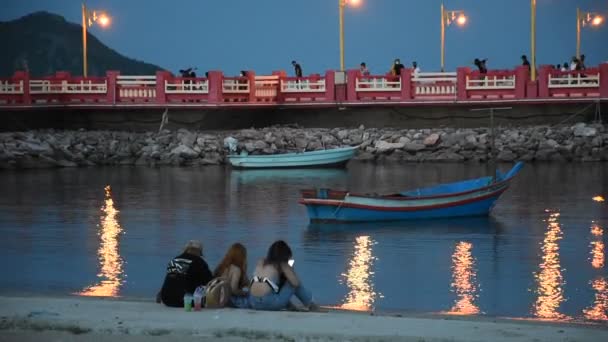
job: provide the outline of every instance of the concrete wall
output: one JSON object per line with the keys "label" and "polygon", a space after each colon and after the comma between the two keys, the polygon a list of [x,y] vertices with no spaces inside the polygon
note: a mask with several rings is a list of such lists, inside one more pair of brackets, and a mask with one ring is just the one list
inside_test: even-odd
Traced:
{"label": "concrete wall", "polygon": [[[422,128],[447,127],[461,128],[470,127],[481,127],[489,125],[489,111],[474,112],[470,109],[487,107],[464,105],[418,106],[372,105],[374,106],[353,106],[342,108],[334,106],[324,108],[300,107],[273,107],[254,109],[191,109],[173,108],[169,109],[169,122],[166,128],[173,129],[182,127],[197,130],[214,130],[268,127],[272,125],[296,124],[303,127],[329,128],[340,127],[356,127],[363,125],[367,127]],[[38,108],[34,109],[0,110],[1,123],[0,131],[19,131],[35,129],[52,128],[56,129],[121,130],[135,131],[158,130],[164,110],[147,108],[131,109],[86,109],[64,108]],[[513,110],[496,112],[496,125],[532,125],[555,124],[566,120],[574,114],[579,113],[578,120],[593,121],[597,105],[591,102],[570,104],[539,104],[513,105]],[[601,111],[604,115],[604,121],[608,120],[608,102],[602,102]]]}

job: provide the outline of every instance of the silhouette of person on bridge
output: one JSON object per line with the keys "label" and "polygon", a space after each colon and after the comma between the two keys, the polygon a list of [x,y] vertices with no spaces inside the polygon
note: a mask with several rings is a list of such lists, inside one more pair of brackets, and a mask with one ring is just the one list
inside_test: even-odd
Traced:
{"label": "silhouette of person on bridge", "polygon": [[302,69],[299,63],[298,64],[295,60],[291,62],[294,67],[295,76],[299,78],[303,77]]}
{"label": "silhouette of person on bridge", "polygon": [[477,67],[480,74],[485,74],[487,73],[487,69],[486,65],[487,59],[479,60],[481,59],[475,58],[474,63],[475,66]]}

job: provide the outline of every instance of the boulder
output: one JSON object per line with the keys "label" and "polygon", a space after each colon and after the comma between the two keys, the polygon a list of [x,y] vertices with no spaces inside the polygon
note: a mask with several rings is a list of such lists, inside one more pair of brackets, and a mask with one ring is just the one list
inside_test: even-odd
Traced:
{"label": "boulder", "polygon": [[416,143],[405,143],[403,147],[404,150],[410,152],[417,152],[422,150],[426,148],[426,146],[422,144]]}
{"label": "boulder", "polygon": [[244,146],[245,150],[250,153],[256,150],[255,146],[253,142],[248,142],[244,144]]}
{"label": "boulder", "polygon": [[254,149],[258,150],[262,150],[268,148],[269,145],[264,141],[260,140],[256,140],[258,141],[255,141],[253,145],[254,145]]}
{"label": "boulder", "polygon": [[509,150],[504,150],[500,152],[497,157],[496,157],[498,161],[511,162],[517,159],[517,155],[511,151]]}
{"label": "boulder", "polygon": [[389,151],[393,151],[394,150],[403,148],[406,145],[402,143],[390,143],[382,140],[378,140],[377,142],[376,140],[375,146],[376,150],[380,153],[385,153]]}
{"label": "boulder", "polygon": [[440,138],[439,134],[435,133],[434,133],[432,134],[431,134],[424,139],[423,144],[426,146],[433,146],[437,144],[439,142]]}
{"label": "boulder", "polygon": [[347,130],[341,130],[337,132],[337,135],[338,139],[342,140],[346,139],[349,135],[349,131]]}
{"label": "boulder", "polygon": [[597,128],[593,127],[587,127],[584,123],[580,123],[573,126],[573,132],[574,136],[581,137],[593,137],[597,135]]}
{"label": "boulder", "polygon": [[52,155],[53,151],[52,147],[46,142],[37,142],[33,140],[24,141],[20,142],[20,150],[31,154],[40,155]]}
{"label": "boulder", "polygon": [[198,153],[191,148],[185,145],[180,145],[171,150],[170,154],[173,156],[177,156],[183,158],[190,159],[198,157]]}

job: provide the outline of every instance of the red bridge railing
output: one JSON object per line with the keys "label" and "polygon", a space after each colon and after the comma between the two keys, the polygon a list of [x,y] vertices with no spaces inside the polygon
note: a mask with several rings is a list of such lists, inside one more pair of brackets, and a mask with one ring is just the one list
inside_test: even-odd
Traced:
{"label": "red bridge railing", "polygon": [[289,77],[281,70],[268,75],[256,75],[254,71],[249,71],[242,77],[225,76],[221,71],[210,71],[206,77],[187,78],[175,76],[166,71],[160,71],[153,75],[123,75],[116,71],[108,71],[104,77],[79,77],[62,71],[47,77],[31,77],[27,72],[17,71],[12,77],[0,78],[0,109],[23,106],[76,105],[114,106],[153,105],[164,106],[171,105],[206,106],[308,104],[328,105],[332,104],[349,105],[381,103],[424,103],[504,101],[555,99],[608,99],[608,62],[582,71],[559,71],[550,66],[540,66],[538,81],[530,81],[529,70],[525,67],[518,67],[512,70],[491,70],[483,74],[466,67],[458,68],[457,72],[415,73],[410,69],[403,69],[400,75],[363,75],[357,70],[350,70],[345,73],[329,71],[322,75],[314,74],[304,77]]}

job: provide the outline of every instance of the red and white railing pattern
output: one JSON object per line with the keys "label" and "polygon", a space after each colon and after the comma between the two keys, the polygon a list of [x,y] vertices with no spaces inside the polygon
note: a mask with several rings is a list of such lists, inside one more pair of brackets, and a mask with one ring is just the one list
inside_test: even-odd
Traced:
{"label": "red and white railing pattern", "polygon": [[456,98],[457,72],[426,72],[424,73],[421,72],[412,74],[412,80],[413,96],[421,98]]}
{"label": "red and white railing pattern", "polygon": [[376,102],[419,103],[438,101],[463,102],[495,100],[532,100],[558,98],[564,99],[573,98],[608,99],[608,62],[595,67],[580,71],[560,71],[548,66],[540,66],[537,81],[531,81],[527,67],[518,67],[513,70],[491,70],[484,74],[466,68],[458,68],[457,72],[415,73],[410,69],[403,69],[400,75],[361,75],[359,70],[350,70],[345,73],[329,71],[322,75],[315,74],[304,77],[287,77],[285,72],[277,71],[270,75],[256,75],[252,70],[242,77],[225,77],[221,71],[210,71],[207,77],[187,78],[177,77],[166,71],[160,71],[155,75],[122,75],[115,71],[108,71],[105,77],[76,77],[62,71],[48,77],[31,77],[25,72],[16,72],[11,78],[0,78],[0,107],[9,106],[97,104],[101,105],[124,106],[133,105],[198,104],[231,105],[296,103],[343,104],[368,104]]}

